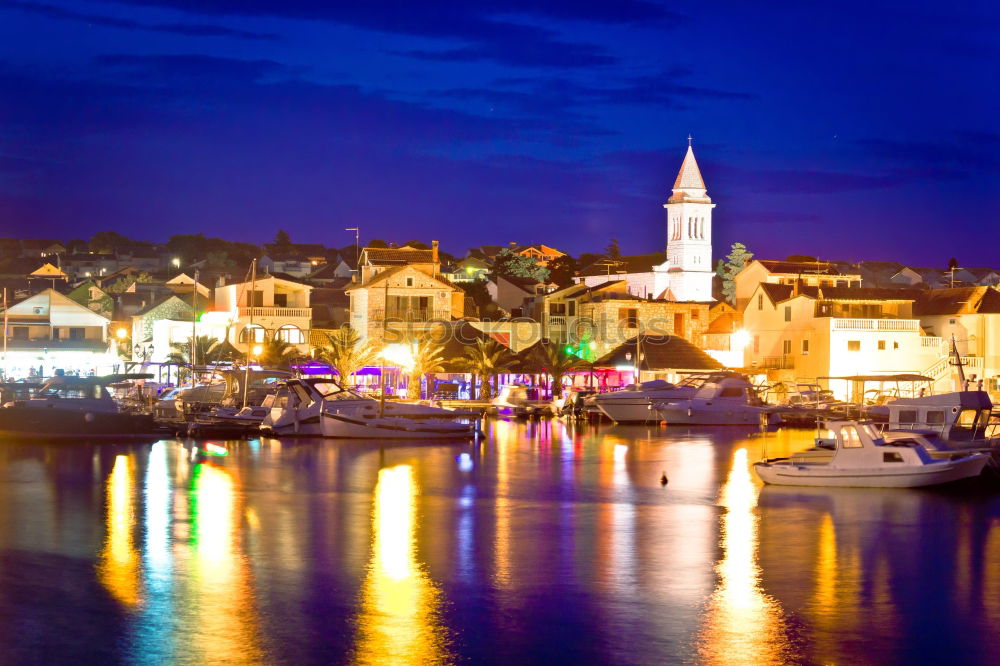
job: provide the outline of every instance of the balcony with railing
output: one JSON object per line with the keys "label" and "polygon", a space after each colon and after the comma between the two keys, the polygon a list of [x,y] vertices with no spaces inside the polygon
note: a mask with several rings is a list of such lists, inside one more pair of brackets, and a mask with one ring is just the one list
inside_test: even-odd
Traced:
{"label": "balcony with railing", "polygon": [[794,369],[794,357],[791,355],[781,355],[779,356],[766,356],[761,358],[759,362],[756,363],[756,367],[763,369]]}
{"label": "balcony with railing", "polygon": [[435,318],[435,314],[434,310],[429,308],[407,309],[399,309],[391,308],[387,309],[379,308],[374,308],[369,311],[369,321],[374,322],[385,322],[390,323],[397,322],[412,323],[429,322]]}
{"label": "balcony with railing", "polygon": [[920,332],[920,322],[916,319],[889,319],[881,318],[877,319],[861,318],[831,318],[831,328],[835,331],[866,332]]}
{"label": "balcony with railing", "polygon": [[286,318],[311,318],[312,313],[311,308],[271,307],[239,307],[239,314],[240,318],[247,319],[251,317],[256,318],[271,318],[275,319]]}

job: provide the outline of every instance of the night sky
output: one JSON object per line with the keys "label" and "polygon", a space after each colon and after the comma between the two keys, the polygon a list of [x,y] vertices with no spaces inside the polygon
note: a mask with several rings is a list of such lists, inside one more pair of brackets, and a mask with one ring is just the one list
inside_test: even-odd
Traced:
{"label": "night sky", "polygon": [[715,257],[740,240],[764,259],[799,253],[830,259],[893,260],[942,268],[953,255],[966,267],[1000,265],[1000,2],[875,2],[710,2],[661,4],[639,0],[542,0],[423,2],[212,0],[45,1],[0,2],[0,236],[85,238],[105,228],[155,242],[177,233],[198,233],[263,244],[285,227],[294,241],[343,246],[354,242],[344,227],[361,226],[363,238],[439,240],[453,254],[479,244],[544,243],[572,253],[602,250],[614,235],[629,254],[664,250],[665,203],[691,133],[715,209]]}

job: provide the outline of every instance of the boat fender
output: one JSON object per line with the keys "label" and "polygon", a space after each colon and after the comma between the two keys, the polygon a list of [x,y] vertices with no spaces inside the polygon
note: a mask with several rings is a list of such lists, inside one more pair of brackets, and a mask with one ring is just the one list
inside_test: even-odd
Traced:
{"label": "boat fender", "polygon": [[93,413],[87,412],[84,416],[84,420],[88,423],[92,423],[93,422],[95,417]]}
{"label": "boat fender", "polygon": [[661,474],[660,481],[661,486],[666,486],[669,482],[668,478],[664,470]]}
{"label": "boat fender", "polygon": [[693,415],[693,410],[689,407],[687,410],[687,415],[688,417],[692,417]]}

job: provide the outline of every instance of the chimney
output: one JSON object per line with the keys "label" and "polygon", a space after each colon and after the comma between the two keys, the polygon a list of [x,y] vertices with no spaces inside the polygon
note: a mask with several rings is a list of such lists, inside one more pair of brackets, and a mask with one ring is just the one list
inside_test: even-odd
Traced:
{"label": "chimney", "polygon": [[439,242],[436,240],[432,240],[431,246],[432,256],[432,262],[436,264],[439,263]]}

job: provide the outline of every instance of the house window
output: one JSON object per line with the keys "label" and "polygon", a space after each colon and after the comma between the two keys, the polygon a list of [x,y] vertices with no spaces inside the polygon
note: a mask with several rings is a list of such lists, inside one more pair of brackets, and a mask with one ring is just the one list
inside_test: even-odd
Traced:
{"label": "house window", "polygon": [[792,344],[792,340],[784,340],[783,342],[782,353],[787,356],[791,354]]}
{"label": "house window", "polygon": [[549,314],[552,316],[558,316],[566,314],[566,304],[553,302],[554,303],[550,303],[549,310]]}
{"label": "house window", "polygon": [[[34,307],[33,310],[33,314],[36,315],[40,315],[44,314],[44,307]],[[954,323],[954,320],[952,320],[951,323]]]}
{"label": "house window", "polygon": [[894,341],[893,346],[894,349],[899,349],[899,345],[898,341]]}
{"label": "house window", "polygon": [[789,306],[785,306],[784,311],[784,321],[789,322],[791,321],[791,307]]}
{"label": "house window", "polygon": [[85,329],[81,327],[73,327],[69,329],[69,340],[81,340],[85,339]]}
{"label": "house window", "polygon": [[287,307],[288,299],[288,294],[278,293],[274,293],[274,303],[275,307]]}
{"label": "house window", "polygon": [[248,307],[263,307],[264,299],[264,293],[260,290],[247,290],[246,301],[248,303]]}
{"label": "house window", "polygon": [[808,355],[809,351],[809,340],[805,339],[801,341],[801,353],[804,355]]}
{"label": "house window", "polygon": [[24,326],[13,326],[12,329],[12,338],[15,340],[27,340],[29,331],[28,327]]}
{"label": "house window", "polygon": [[618,313],[619,327],[630,328],[638,328],[638,311],[634,308],[620,308]]}
{"label": "house window", "polygon": [[878,344],[877,346],[878,350],[885,350],[886,348],[886,341],[884,340],[878,340]]}
{"label": "house window", "polygon": [[575,301],[569,301],[568,304],[568,315],[571,316],[575,316],[576,305]]}
{"label": "house window", "polygon": [[690,315],[692,320],[695,321],[700,319],[700,312],[697,310],[691,310]]}
{"label": "house window", "polygon": [[759,294],[758,296],[757,303],[758,310],[763,310],[763,294]]}
{"label": "house window", "polygon": [[412,277],[406,277],[405,285],[408,287],[413,287],[414,285],[414,278]]}
{"label": "house window", "polygon": [[847,343],[847,350],[853,352],[860,351],[860,341],[856,340],[848,340]]}
{"label": "house window", "polygon": [[285,325],[276,330],[276,338],[290,344],[301,344],[305,343],[305,337],[303,331],[295,325]]}
{"label": "house window", "polygon": [[256,342],[265,342],[265,330],[262,326],[255,324],[251,324],[242,329],[239,340],[243,343]]}

